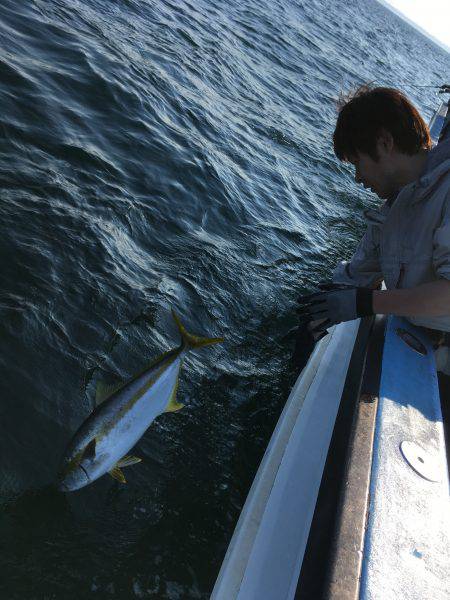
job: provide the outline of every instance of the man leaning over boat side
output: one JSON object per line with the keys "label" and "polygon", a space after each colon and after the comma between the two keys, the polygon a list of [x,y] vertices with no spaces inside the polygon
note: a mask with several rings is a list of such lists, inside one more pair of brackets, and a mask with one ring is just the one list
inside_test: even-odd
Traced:
{"label": "man leaning over boat side", "polygon": [[[367,229],[351,259],[340,262],[334,270],[331,282],[319,285],[320,291],[299,298],[300,332],[307,331],[316,341],[327,334],[327,328],[337,323],[375,314],[395,315],[404,317],[417,326],[426,328],[434,344],[441,391],[445,388],[447,400],[450,395],[450,127],[446,127],[445,136],[433,149],[427,125],[411,102],[397,89],[364,86],[341,105],[333,138],[335,154],[341,160],[351,163],[355,169],[355,181],[370,189],[385,201],[379,209],[366,211]],[[448,406],[443,405],[444,421],[449,422]],[[377,289],[384,279],[387,290]]]}

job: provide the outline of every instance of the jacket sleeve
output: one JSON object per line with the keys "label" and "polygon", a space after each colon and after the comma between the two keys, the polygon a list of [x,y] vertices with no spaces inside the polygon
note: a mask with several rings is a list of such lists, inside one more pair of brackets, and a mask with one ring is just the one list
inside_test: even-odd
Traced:
{"label": "jacket sleeve", "polygon": [[434,233],[433,242],[433,265],[437,275],[441,278],[450,279],[450,191],[448,191],[445,203],[444,204],[442,220]]}
{"label": "jacket sleeve", "polygon": [[351,285],[359,287],[373,287],[383,279],[379,259],[379,251],[378,228],[370,224],[366,231],[350,261],[341,261],[333,271],[332,280],[335,283],[339,283]]}

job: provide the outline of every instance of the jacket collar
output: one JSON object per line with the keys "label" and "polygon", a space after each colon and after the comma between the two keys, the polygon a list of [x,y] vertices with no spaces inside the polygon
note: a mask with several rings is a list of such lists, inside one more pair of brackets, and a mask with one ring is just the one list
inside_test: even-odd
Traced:
{"label": "jacket collar", "polygon": [[390,210],[390,205],[386,201],[380,208],[374,209],[367,209],[363,211],[364,216],[367,224],[376,225],[380,225],[384,224],[387,218],[388,214]]}

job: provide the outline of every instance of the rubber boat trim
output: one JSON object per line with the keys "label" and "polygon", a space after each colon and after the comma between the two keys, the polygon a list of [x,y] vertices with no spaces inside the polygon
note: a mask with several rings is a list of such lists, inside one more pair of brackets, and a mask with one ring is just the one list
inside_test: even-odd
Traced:
{"label": "rubber boat trim", "polygon": [[[368,491],[370,482],[373,435],[369,431],[375,427],[377,397],[381,370],[379,366],[382,352],[385,317],[376,317],[376,328],[372,317],[361,320],[348,368],[326,461],[296,592],[295,598],[303,600],[315,600],[325,597],[344,599],[356,598],[355,591],[361,570],[361,553],[364,537]],[[342,595],[343,588],[330,590],[324,595],[329,583],[335,576],[346,579],[349,595]],[[356,486],[350,491],[348,487],[350,471],[357,480]]]}
{"label": "rubber boat trim", "polygon": [[376,316],[367,351],[364,374],[349,444],[345,470],[338,508],[334,535],[331,547],[331,556],[326,578],[324,597],[328,600],[358,600],[359,594],[365,535],[368,516],[369,496],[373,451],[381,372],[381,366],[386,320],[386,316]]}

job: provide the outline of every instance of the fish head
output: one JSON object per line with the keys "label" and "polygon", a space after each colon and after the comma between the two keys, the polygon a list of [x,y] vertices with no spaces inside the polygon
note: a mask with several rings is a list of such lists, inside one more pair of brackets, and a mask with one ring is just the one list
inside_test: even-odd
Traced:
{"label": "fish head", "polygon": [[81,463],[77,464],[70,463],[63,467],[58,477],[56,486],[58,490],[64,492],[74,491],[83,487],[90,483],[90,479],[88,473]]}
{"label": "fish head", "polygon": [[87,485],[97,477],[91,477],[96,464],[95,450],[95,438],[86,445],[76,451],[69,451],[64,460],[57,482],[57,488],[64,492],[77,490]]}

